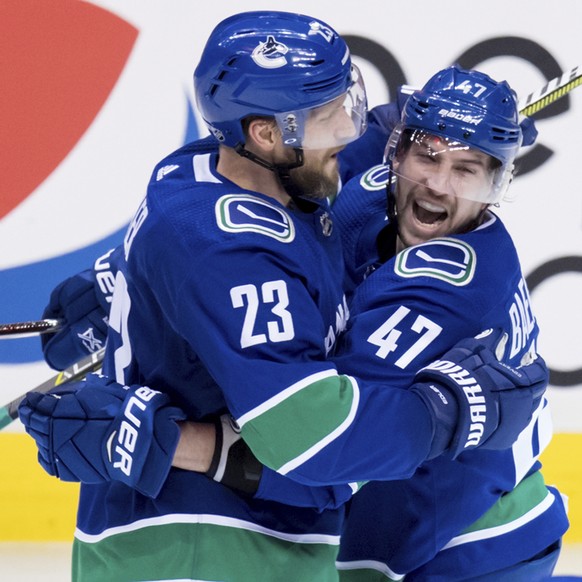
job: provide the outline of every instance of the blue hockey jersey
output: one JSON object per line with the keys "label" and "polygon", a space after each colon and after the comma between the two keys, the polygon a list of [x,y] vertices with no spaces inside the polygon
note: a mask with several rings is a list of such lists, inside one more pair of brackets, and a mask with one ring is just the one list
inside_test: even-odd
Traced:
{"label": "blue hockey jersey", "polygon": [[[104,372],[122,383],[147,385],[167,393],[193,420],[206,420],[230,410],[257,457],[267,466],[308,486],[337,485],[330,505],[338,506],[358,488],[356,481],[408,477],[427,455],[432,435],[432,420],[417,395],[342,375],[328,358],[349,316],[342,287],[343,271],[339,234],[326,202],[310,213],[285,208],[271,198],[240,188],[216,173],[217,149],[204,142],[187,145],[161,162],[154,170],[147,194],[124,239],[124,259],[117,274]],[[338,545],[343,510],[299,508],[247,497],[195,473],[172,470],[158,498],[149,499],[119,483],[82,485],[74,552],[75,577],[79,580],[104,579],[123,562],[128,579],[196,578],[249,580],[261,578],[250,568],[236,568],[242,561],[262,565],[267,555],[275,579],[335,579],[334,558]],[[390,421],[385,411],[399,409],[401,421]],[[384,445],[370,449],[370,438]],[[137,543],[148,550],[136,552]],[[204,545],[212,538],[212,551]]]}
{"label": "blue hockey jersey", "polygon": [[[538,329],[514,244],[500,219],[491,212],[482,226],[468,233],[432,240],[404,250],[380,267],[373,233],[385,222],[385,167],[376,167],[350,182],[342,191],[334,206],[337,222],[342,229],[349,279],[355,284],[368,275],[358,288],[350,306],[351,322],[334,361],[343,374],[357,371],[366,378],[406,389],[418,369],[432,361],[460,339],[499,326],[509,333],[504,360],[515,367],[534,355]],[[549,407],[545,400],[510,451],[467,451],[454,460],[441,457],[423,464],[410,479],[369,483],[352,499],[338,559],[342,580],[361,580],[366,570],[371,579],[394,579],[455,581],[487,573],[532,557],[559,539],[569,526],[560,493],[544,484],[537,458],[552,437]]]}

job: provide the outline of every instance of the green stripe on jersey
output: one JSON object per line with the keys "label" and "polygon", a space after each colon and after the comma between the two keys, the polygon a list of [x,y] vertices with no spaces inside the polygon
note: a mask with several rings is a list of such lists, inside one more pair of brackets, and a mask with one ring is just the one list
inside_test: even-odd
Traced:
{"label": "green stripe on jersey", "polygon": [[499,498],[495,505],[489,510],[478,520],[466,529],[463,533],[467,533],[499,526],[509,523],[526,514],[544,500],[548,494],[542,474],[538,471],[533,474],[524,480],[511,491]]}
{"label": "green stripe on jersey", "polygon": [[88,543],[75,539],[73,547],[73,582],[125,582],[171,580],[254,582],[261,580],[275,580],[279,582],[311,581],[337,582],[338,576],[335,566],[338,545],[322,543],[299,543],[249,530],[206,523],[180,523],[145,527],[134,531],[115,534],[94,543]]}
{"label": "green stripe on jersey", "polygon": [[522,526],[526,525],[540,515],[550,507],[554,501],[554,496],[546,487],[542,474],[538,471],[522,481],[511,491],[505,494],[481,517],[459,535],[452,539],[443,549],[447,549],[461,544],[496,537],[515,530]]}
{"label": "green stripe on jersey", "polygon": [[339,376],[334,372],[329,371],[307,379],[287,389],[261,406],[238,419],[243,437],[261,462],[283,474],[287,473],[307,460],[340,435],[351,425],[359,399],[359,392],[355,383],[348,376]]}

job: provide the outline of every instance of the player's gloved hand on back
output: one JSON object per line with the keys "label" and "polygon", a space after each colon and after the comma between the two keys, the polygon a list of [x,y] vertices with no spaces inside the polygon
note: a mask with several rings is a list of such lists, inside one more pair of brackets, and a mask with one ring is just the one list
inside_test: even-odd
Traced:
{"label": "player's gloved hand on back", "polygon": [[168,396],[144,386],[123,386],[103,376],[90,373],[84,381],[68,385],[45,394],[30,392],[19,406],[19,416],[27,432],[37,443],[39,462],[48,473],[65,481],[77,481],[92,484],[118,480],[150,497],[156,497],[168,475],[180,434],[177,422],[185,419],[185,414],[178,408],[170,405]]}
{"label": "player's gloved hand on back", "polygon": [[529,422],[535,409],[539,406],[549,380],[549,372],[542,358],[538,357],[529,364],[514,368],[499,361],[495,353],[501,351],[508,337],[500,330],[488,330],[475,338],[462,340],[438,360],[419,371],[411,388],[420,396],[431,411],[435,420],[435,432],[429,458],[433,458],[444,452],[454,458],[464,451],[479,447],[485,449],[504,449],[510,447]]}
{"label": "player's gloved hand on back", "polygon": [[53,369],[62,370],[83,357],[104,347],[107,334],[107,324],[114,279],[115,269],[110,268],[116,257],[122,251],[117,249],[99,258],[95,264],[95,268],[86,270],[63,281],[52,291],[49,302],[43,313],[43,318],[63,320],[63,326],[55,333],[41,335],[42,348],[45,360]]}
{"label": "player's gloved hand on back", "polygon": [[534,144],[537,138],[538,134],[534,119],[530,117],[524,117],[520,123],[520,125],[522,132],[522,146],[529,146]]}

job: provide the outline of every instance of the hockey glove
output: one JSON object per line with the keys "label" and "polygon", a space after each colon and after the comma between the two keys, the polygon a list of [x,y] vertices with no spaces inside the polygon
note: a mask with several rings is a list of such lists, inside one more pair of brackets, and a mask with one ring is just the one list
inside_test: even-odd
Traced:
{"label": "hockey glove", "polygon": [[119,481],[150,497],[156,497],[168,475],[180,433],[176,422],[186,417],[181,410],[170,405],[168,396],[144,386],[125,387],[102,376],[91,374],[84,381],[43,394],[30,392],[19,407],[19,416],[26,430],[37,442],[39,462],[48,473],[65,481],[79,481],[90,484]]}
{"label": "hockey glove", "polygon": [[215,421],[215,430],[216,438],[214,454],[210,467],[206,475],[226,486],[251,495],[255,494],[259,485],[263,468],[241,436],[239,427],[230,415],[225,414]]}
{"label": "hockey glove", "polygon": [[491,332],[460,341],[439,360],[420,370],[415,377],[415,384],[410,388],[419,395],[431,411],[435,420],[435,433],[429,458],[433,458],[444,452],[455,458],[464,451],[479,447],[485,449],[503,449],[511,447],[522,430],[527,426],[545,391],[549,378],[549,371],[540,356],[528,365],[514,368],[497,360],[494,350],[503,340],[501,331]]}
{"label": "hockey glove", "polygon": [[53,334],[41,334],[42,347],[45,360],[53,369],[62,370],[83,357],[104,347],[107,334],[107,324],[114,279],[115,269],[110,269],[121,250],[117,250],[96,260],[95,268],[86,270],[65,280],[56,287],[51,294],[49,302],[43,313],[43,318],[61,319],[65,322],[60,330]]}

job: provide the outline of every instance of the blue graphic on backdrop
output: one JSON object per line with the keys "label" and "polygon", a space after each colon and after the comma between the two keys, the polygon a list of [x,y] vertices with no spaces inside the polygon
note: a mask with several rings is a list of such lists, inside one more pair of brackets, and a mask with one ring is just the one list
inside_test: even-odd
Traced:
{"label": "blue graphic on backdrop", "polygon": [[[45,260],[4,270],[0,274],[0,323],[8,323],[40,319],[43,311],[48,302],[51,291],[63,280],[93,265],[95,259],[122,242],[126,227],[126,226],[93,244],[77,250]],[[0,341],[0,364],[32,363],[43,359],[39,336],[17,339],[5,339]],[[183,140],[184,144],[199,138],[200,133],[191,104],[187,98],[188,108],[187,121]]]}

